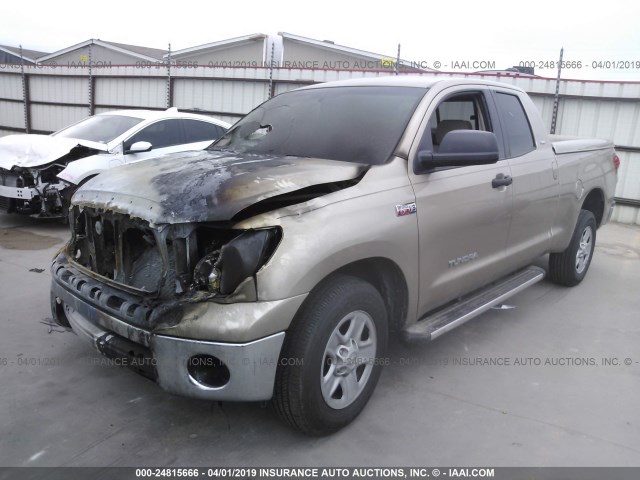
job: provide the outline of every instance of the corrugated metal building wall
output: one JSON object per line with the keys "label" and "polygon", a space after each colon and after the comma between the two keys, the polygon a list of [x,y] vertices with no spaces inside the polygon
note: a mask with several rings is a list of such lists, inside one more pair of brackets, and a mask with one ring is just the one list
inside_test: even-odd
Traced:
{"label": "corrugated metal building wall", "polygon": [[[231,123],[271,96],[312,83],[351,78],[390,75],[389,71],[366,71],[272,68],[212,68],[205,66],[180,68],[174,65],[169,71],[166,65],[138,66],[112,66],[105,68],[55,66],[24,66],[24,76],[18,67],[0,69],[0,136],[18,132],[49,133],[94,113],[123,108],[144,108],[163,109],[173,105],[183,110],[211,115]],[[556,133],[560,134],[613,139],[618,149],[621,162],[616,196],[627,201],[616,207],[613,220],[640,225],[640,83],[605,82],[562,80],[560,86],[560,95]],[[547,125],[551,124],[556,83],[554,79],[488,74],[437,74],[425,72],[421,75],[444,77],[469,77],[506,82],[520,87],[529,93]]]}

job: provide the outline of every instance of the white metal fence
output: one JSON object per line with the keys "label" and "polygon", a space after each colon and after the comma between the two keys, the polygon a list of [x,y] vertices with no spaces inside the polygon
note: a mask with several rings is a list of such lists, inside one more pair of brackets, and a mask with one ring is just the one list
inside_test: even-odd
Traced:
{"label": "white metal fence", "polygon": [[[391,75],[392,71],[312,70],[276,68],[215,68],[205,67],[168,69],[166,65],[141,66],[104,64],[90,68],[76,65],[36,66],[0,65],[0,136],[19,132],[50,133],[89,115],[116,109],[131,108],[163,109],[173,105],[181,110],[211,115],[231,123],[271,96],[308,84],[350,78]],[[640,223],[640,82],[609,82],[561,80],[556,128],[558,134],[605,138],[613,140],[617,147],[621,161],[617,191],[618,203],[613,219],[625,223]],[[528,92],[539,110],[546,125],[551,126],[556,83],[554,79],[491,74],[454,74],[424,73],[425,76],[482,78],[513,84]]]}

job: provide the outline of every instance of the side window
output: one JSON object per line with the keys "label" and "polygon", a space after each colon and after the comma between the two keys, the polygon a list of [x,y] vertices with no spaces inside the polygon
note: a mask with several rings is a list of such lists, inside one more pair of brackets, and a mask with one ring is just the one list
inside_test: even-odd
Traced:
{"label": "side window", "polygon": [[486,104],[483,94],[479,92],[466,92],[449,97],[440,103],[430,118],[428,128],[420,143],[419,150],[431,150],[437,152],[445,135],[454,130],[472,130],[493,131],[490,122]]}
{"label": "side window", "polygon": [[146,141],[151,143],[154,149],[162,148],[186,143],[183,140],[180,119],[171,119],[169,120],[162,120],[154,123],[144,128],[125,141],[125,152],[135,143],[141,141]]}
{"label": "side window", "polygon": [[496,96],[497,106],[503,119],[505,134],[509,149],[509,157],[511,158],[520,156],[532,151],[535,149],[535,143],[529,122],[523,107],[517,96],[509,94],[500,93],[496,92]]}
{"label": "side window", "polygon": [[196,120],[186,119],[182,121],[185,128],[186,143],[192,143],[206,141],[213,141],[218,139],[224,132],[220,127],[212,123]]}

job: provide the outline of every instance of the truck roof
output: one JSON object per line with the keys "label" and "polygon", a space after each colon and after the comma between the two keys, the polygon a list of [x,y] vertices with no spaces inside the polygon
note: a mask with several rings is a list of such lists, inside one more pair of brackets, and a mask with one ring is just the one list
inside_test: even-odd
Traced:
{"label": "truck roof", "polygon": [[428,89],[437,84],[441,88],[457,85],[480,85],[497,86],[511,89],[522,92],[522,89],[506,83],[491,81],[479,78],[453,78],[449,77],[443,78],[426,77],[419,75],[389,75],[389,76],[370,78],[361,78],[335,81],[312,85],[303,89],[316,88],[322,88],[344,86],[387,86],[410,87],[415,87]]}

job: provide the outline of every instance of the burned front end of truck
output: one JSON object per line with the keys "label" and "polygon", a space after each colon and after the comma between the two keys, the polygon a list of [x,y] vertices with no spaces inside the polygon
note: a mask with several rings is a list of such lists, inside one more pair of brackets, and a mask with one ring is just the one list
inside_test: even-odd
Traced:
{"label": "burned front end of truck", "polygon": [[[176,393],[209,398],[208,393],[220,391],[214,398],[239,399],[265,399],[270,397],[270,389],[262,390],[255,383],[259,377],[268,381],[270,372],[258,372],[253,379],[258,357],[266,365],[277,360],[282,335],[277,335],[252,343],[225,344],[162,335],[183,322],[195,321],[210,310],[222,313],[231,302],[257,302],[255,273],[270,257],[279,242],[281,233],[278,228],[240,231],[214,224],[181,224],[152,227],[148,222],[118,213],[75,207],[71,215],[71,240],[55,259],[52,269],[53,276],[52,307],[57,322],[87,336],[100,353],[130,367]],[[235,388],[226,388],[231,379],[232,369]],[[203,308],[203,303],[215,308]]]}
{"label": "burned front end of truck", "polygon": [[275,374],[286,328],[305,298],[305,294],[284,298],[261,298],[258,286],[260,272],[272,261],[285,233],[278,221],[257,227],[240,226],[247,220],[287,206],[299,204],[357,184],[366,170],[365,166],[316,159],[216,152],[190,152],[175,158],[161,158],[122,167],[92,179],[74,195],[69,218],[71,238],[53,261],[51,303],[56,322],[87,338],[100,354],[113,359],[156,381],[165,390],[186,396],[220,400],[266,400],[272,397]]}

